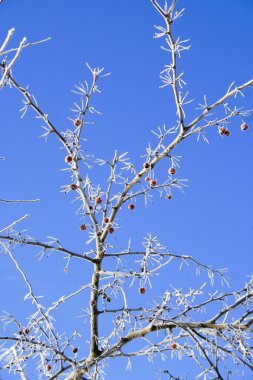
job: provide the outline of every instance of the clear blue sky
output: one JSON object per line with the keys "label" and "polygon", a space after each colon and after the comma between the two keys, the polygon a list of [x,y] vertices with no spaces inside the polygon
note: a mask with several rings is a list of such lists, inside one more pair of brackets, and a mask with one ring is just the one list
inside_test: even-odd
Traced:
{"label": "clear blue sky", "polygon": [[[45,44],[27,49],[23,52],[13,71],[15,78],[24,86],[28,84],[40,105],[61,131],[69,127],[70,108],[77,99],[70,91],[76,83],[88,78],[85,62],[93,66],[103,66],[113,74],[101,83],[103,94],[96,99],[96,105],[104,114],[96,118],[97,123],[87,131],[87,151],[100,157],[111,158],[116,147],[121,153],[127,151],[135,163],[144,154],[147,143],[155,141],[150,131],[160,125],[174,123],[174,109],[169,89],[159,89],[159,72],[168,61],[165,53],[159,49],[162,41],[153,39],[154,25],[162,22],[148,0],[116,1],[5,0],[0,7],[1,41],[9,28],[16,27],[16,32],[12,42],[15,47],[24,35],[30,42],[50,36],[52,40]],[[252,174],[253,154],[253,117],[248,120],[250,127],[246,134],[240,131],[239,120],[232,122],[230,138],[221,139],[216,130],[208,131],[210,146],[193,137],[179,146],[174,154],[183,155],[178,177],[189,179],[189,185],[184,194],[174,190],[172,202],[154,197],[154,203],[146,209],[140,200],[134,213],[123,212],[120,239],[115,233],[114,244],[124,248],[130,235],[138,246],[146,232],[153,232],[173,252],[190,254],[202,261],[222,268],[229,267],[233,288],[241,287],[252,272],[253,225],[253,178]],[[68,182],[68,176],[63,172],[65,155],[58,141],[52,136],[46,144],[38,137],[42,132],[39,122],[30,110],[24,119],[18,118],[21,99],[17,91],[5,88],[0,92],[0,155],[7,158],[1,162],[1,198],[41,198],[40,204],[13,205],[1,204],[1,227],[29,212],[32,216],[19,228],[28,228],[31,235],[43,240],[48,236],[56,236],[70,249],[85,249],[84,233],[79,231],[80,220],[75,214],[76,204],[71,204],[72,196],[60,194],[60,187]],[[252,26],[253,4],[252,0],[178,0],[179,7],[186,7],[185,16],[177,22],[176,31],[182,38],[190,38],[192,49],[183,55],[180,63],[192,97],[201,103],[205,93],[211,102],[222,95],[232,81],[240,84],[253,77],[253,30]],[[68,275],[63,273],[64,261],[57,255],[39,262],[34,249],[16,249],[17,257],[35,286],[36,294],[45,294],[45,305],[83,284],[90,275],[89,269],[72,264]],[[23,299],[26,289],[9,259],[1,255],[0,260],[1,290],[1,308],[23,318],[30,307]],[[126,374],[123,369],[126,363],[114,363],[108,371],[110,380],[125,379],[137,379],[140,373],[147,380],[155,379],[155,368],[164,368],[167,364],[148,365],[144,360],[135,360],[132,372]],[[70,331],[74,327],[75,319],[71,321],[70,315],[80,315],[86,301],[86,297],[71,305],[59,317],[59,329]],[[237,103],[253,110],[253,90],[246,90],[244,100],[239,99]],[[172,271],[160,277],[161,288],[169,280],[169,284],[178,283],[177,272]],[[179,277],[183,287],[194,286],[194,276]],[[197,112],[190,105],[187,115],[189,119]],[[159,281],[152,291],[152,295],[159,295]],[[173,361],[173,368],[178,369],[184,365]],[[144,301],[136,296],[136,305]],[[95,178],[99,180],[100,175],[98,171]]]}

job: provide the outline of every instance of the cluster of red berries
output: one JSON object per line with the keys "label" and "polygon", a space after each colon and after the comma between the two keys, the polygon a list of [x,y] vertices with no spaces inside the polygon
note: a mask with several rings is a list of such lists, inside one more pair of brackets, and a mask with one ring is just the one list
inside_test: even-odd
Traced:
{"label": "cluster of red berries", "polygon": [[224,127],[220,127],[219,130],[219,134],[221,135],[230,136],[231,132]]}
{"label": "cluster of red berries", "polygon": [[[145,181],[150,183],[150,186],[154,187],[155,185],[156,187],[157,181],[155,179],[151,179],[147,176],[146,178],[145,176]],[[143,165],[144,169],[148,169],[150,166],[151,165],[147,162],[146,161]],[[131,208],[129,209],[135,209],[133,208],[135,207]]]}
{"label": "cluster of red berries", "polygon": [[111,302],[111,298],[109,296],[108,297],[106,293],[103,293],[102,298],[105,299],[109,304]]}
{"label": "cluster of red berries", "polygon": [[115,230],[114,229],[112,226],[108,228],[109,233],[112,234],[113,234]]}
{"label": "cluster of red berries", "polygon": [[[110,234],[114,233],[115,229],[114,231],[114,227],[110,226],[108,229],[108,231]],[[104,222],[106,225],[109,221],[109,218],[107,217],[104,218]]]}
{"label": "cluster of red berries", "polygon": [[[231,132],[224,127],[220,127],[219,130],[219,134],[221,135],[230,136]],[[240,127],[241,131],[247,131],[249,127],[248,126],[246,123],[242,123]]]}

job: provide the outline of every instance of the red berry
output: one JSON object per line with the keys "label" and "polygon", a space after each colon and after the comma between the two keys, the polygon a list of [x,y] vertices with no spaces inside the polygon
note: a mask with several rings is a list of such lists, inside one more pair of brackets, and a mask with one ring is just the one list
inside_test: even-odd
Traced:
{"label": "red berry", "polygon": [[150,181],[150,178],[149,177],[145,177],[145,181],[148,182]]}
{"label": "red berry", "polygon": [[172,199],[172,195],[171,194],[167,194],[166,199],[171,200]]}
{"label": "red berry", "polygon": [[108,231],[110,232],[108,233],[112,233],[110,234],[114,233],[114,228],[113,227],[109,227]]}
{"label": "red berry", "polygon": [[150,165],[149,166],[149,162],[148,164],[147,162],[143,164],[143,167],[146,169],[148,169]]}
{"label": "red berry", "polygon": [[82,123],[80,119],[78,119],[78,118],[73,121],[74,126],[79,127],[81,124]]}
{"label": "red berry", "polygon": [[173,350],[177,349],[177,344],[176,343],[172,343],[170,346],[172,350],[173,348]]}
{"label": "red berry", "polygon": [[49,364],[46,365],[46,370],[49,371],[51,370],[51,365]]}
{"label": "red berry", "polygon": [[96,205],[97,204],[101,204],[102,202],[102,198],[101,197],[97,197],[95,200]]}
{"label": "red berry", "polygon": [[226,130],[225,133],[226,136],[230,136],[231,132],[228,130]]}
{"label": "red berry", "polygon": [[111,298],[109,297],[107,297],[106,300],[109,304],[111,302]]}
{"label": "red berry", "polygon": [[71,190],[77,190],[78,186],[75,184],[71,184],[70,186]]}
{"label": "red berry", "polygon": [[104,218],[104,223],[108,223],[109,222],[109,218],[107,217]]}
{"label": "red berry", "polygon": [[74,354],[78,352],[78,348],[76,347],[75,346],[72,350],[72,351]]}
{"label": "red berry", "polygon": [[80,230],[84,231],[85,229],[86,231],[86,225],[85,224],[81,224],[80,226]]}
{"label": "red berry", "polygon": [[66,155],[65,160],[66,163],[70,163],[72,161],[72,157],[71,156],[67,156]]}
{"label": "red berry", "polygon": [[156,186],[157,183],[156,180],[151,180],[150,183],[151,186]]}
{"label": "red berry", "polygon": [[176,173],[176,169],[174,167],[170,167],[172,168],[169,168],[168,172],[170,175],[174,175]]}
{"label": "red berry", "polygon": [[248,125],[245,123],[244,122],[241,126],[241,130],[244,131],[246,131],[248,129]]}
{"label": "red berry", "polygon": [[144,287],[141,287],[139,290],[140,295],[141,294],[145,294],[146,290]]}
{"label": "red berry", "polygon": [[27,327],[24,331],[25,334],[29,334],[30,331]]}
{"label": "red berry", "polygon": [[96,300],[91,300],[90,303],[91,306],[95,306],[96,304]]}
{"label": "red berry", "polygon": [[219,133],[220,135],[224,135],[226,133],[226,129],[224,127],[220,127],[219,129]]}
{"label": "red berry", "polygon": [[129,204],[128,207],[129,210],[134,210],[135,209],[135,205],[133,204]]}

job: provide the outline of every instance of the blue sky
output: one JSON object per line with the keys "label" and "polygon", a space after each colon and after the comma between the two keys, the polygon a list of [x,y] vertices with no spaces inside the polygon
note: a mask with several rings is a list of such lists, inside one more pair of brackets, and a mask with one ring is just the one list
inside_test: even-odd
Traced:
{"label": "blue sky", "polygon": [[[173,125],[175,118],[173,100],[168,88],[160,89],[159,72],[168,61],[166,54],[160,48],[161,40],[153,39],[154,26],[162,22],[148,0],[128,1],[95,1],[5,0],[0,7],[1,41],[10,27],[17,28],[12,43],[15,47],[24,35],[31,42],[51,36],[51,42],[24,50],[13,71],[14,77],[24,86],[29,84],[30,91],[35,95],[41,107],[62,131],[69,126],[70,109],[77,98],[71,91],[76,83],[90,78],[84,62],[89,62],[91,66],[101,66],[113,74],[100,83],[104,93],[96,98],[95,103],[103,115],[96,117],[96,124],[87,130],[87,151],[99,157],[112,158],[115,147],[121,152],[127,151],[136,164],[149,142],[155,142],[150,130],[160,125]],[[252,270],[253,224],[253,178],[252,174],[253,154],[252,144],[253,132],[253,118],[248,118],[249,129],[245,134],[240,131],[240,120],[232,121],[230,138],[221,139],[216,130],[208,131],[209,145],[192,138],[179,145],[174,154],[183,156],[178,176],[189,179],[189,185],[184,194],[174,190],[171,203],[157,197],[147,209],[140,200],[134,213],[122,212],[122,233],[113,237],[114,245],[125,248],[129,237],[138,245],[147,232],[153,232],[173,252],[190,254],[202,261],[223,268],[228,266],[233,288],[241,287]],[[73,196],[60,194],[61,186],[68,183],[68,176],[63,171],[65,153],[55,138],[51,137],[46,144],[39,137],[42,132],[41,124],[30,110],[23,119],[19,119],[20,94],[7,88],[0,92],[0,155],[7,158],[1,162],[1,198],[41,198],[40,204],[18,205],[1,204],[1,227],[29,212],[31,216],[20,228],[27,228],[31,235],[46,241],[46,236],[58,236],[68,248],[85,250],[85,237],[79,230],[80,218],[75,215],[76,205],[71,203]],[[186,7],[185,15],[175,26],[175,32],[183,38],[189,38],[193,49],[183,54],[178,66],[184,73],[190,94],[196,101],[187,108],[187,116],[190,120],[196,114],[195,105],[203,100],[203,94],[211,102],[223,95],[232,81],[239,84],[253,78],[252,24],[253,4],[251,0],[178,0],[179,7]],[[84,283],[84,278],[90,275],[89,269],[78,267],[74,262],[68,274],[63,273],[64,263],[60,257],[52,257],[39,262],[34,249],[17,249],[17,257],[35,286],[36,293],[45,295],[46,304]],[[1,255],[0,261],[1,288],[5,290],[1,298],[1,308],[24,318],[24,306],[29,310],[28,302],[23,300],[26,289],[9,259]],[[155,379],[155,368],[163,368],[164,364],[142,366],[147,361],[135,360],[132,373],[125,373],[116,360],[108,371],[112,380],[118,379],[118,369],[122,378],[136,379],[141,370],[147,380]],[[70,329],[68,313],[80,313],[80,300],[62,314],[59,321],[60,330]],[[238,104],[253,110],[253,89],[245,91],[245,99],[238,99]],[[180,278],[180,285],[188,287],[198,283],[191,274]],[[151,295],[159,294],[159,284],[162,288],[168,279],[162,275]],[[169,284],[178,283],[177,271],[169,273]],[[97,171],[94,178],[98,180],[104,176]],[[143,301],[136,296],[137,305]]]}

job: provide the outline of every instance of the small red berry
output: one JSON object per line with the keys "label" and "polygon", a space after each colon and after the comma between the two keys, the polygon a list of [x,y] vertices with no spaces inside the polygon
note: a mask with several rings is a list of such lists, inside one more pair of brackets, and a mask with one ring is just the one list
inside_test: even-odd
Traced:
{"label": "small red berry", "polygon": [[219,133],[220,135],[224,135],[226,133],[226,129],[224,127],[220,127],[219,129]]}
{"label": "small red berry", "polygon": [[133,204],[129,204],[128,207],[129,210],[134,210],[135,209],[135,205]]}
{"label": "small red berry", "polygon": [[111,302],[111,298],[109,297],[107,297],[106,300],[109,304]]}
{"label": "small red berry", "polygon": [[147,162],[143,164],[143,167],[146,169],[148,169],[150,165],[149,164],[148,162]]}
{"label": "small red berry", "polygon": [[96,304],[96,300],[91,300],[90,303],[91,306],[95,306]]}
{"label": "small red berry", "polygon": [[171,200],[172,199],[172,195],[171,194],[167,194],[166,199]]}
{"label": "small red berry", "polygon": [[177,349],[177,344],[176,343],[172,343],[170,346],[172,350],[173,348],[173,350]]}
{"label": "small red berry", "polygon": [[146,290],[144,287],[141,287],[139,290],[140,295],[141,294],[145,294]]}
{"label": "small red berry", "polygon": [[226,130],[225,133],[226,136],[230,136],[231,132],[228,130]]}
{"label": "small red berry", "polygon": [[109,227],[109,229],[108,230],[110,234],[114,233],[114,228],[113,227]]}
{"label": "small red berry", "polygon": [[172,168],[169,168],[168,172],[170,175],[174,175],[176,173],[176,169],[174,167],[170,167]]}
{"label": "small red berry", "polygon": [[74,354],[78,352],[78,348],[76,347],[75,346],[72,350],[72,351]]}
{"label": "small red berry", "polygon": [[78,118],[73,121],[74,126],[79,127],[81,124],[82,123],[80,119],[78,119]]}
{"label": "small red berry", "polygon": [[75,184],[71,184],[70,186],[71,190],[77,190],[78,186]]}
{"label": "small red berry", "polygon": [[86,231],[86,225],[85,224],[81,224],[80,226],[80,230],[84,231],[85,229]]}
{"label": "small red berry", "polygon": [[46,370],[49,371],[51,370],[51,365],[49,364],[46,365]]}
{"label": "small red berry", "polygon": [[70,163],[72,161],[72,157],[71,156],[67,156],[66,155],[65,160],[66,163]]}
{"label": "small red berry", "polygon": [[156,180],[151,180],[150,183],[151,186],[156,186],[157,183]]}
{"label": "small red berry", "polygon": [[150,178],[149,177],[145,177],[145,181],[148,182],[150,181]]}
{"label": "small red berry", "polygon": [[96,205],[97,204],[101,204],[102,202],[102,198],[101,197],[97,197],[95,200]]}
{"label": "small red berry", "polygon": [[30,330],[27,328],[25,328],[24,332],[25,334],[29,334]]}
{"label": "small red berry", "polygon": [[104,218],[104,223],[108,223],[109,222],[109,218],[107,217]]}
{"label": "small red berry", "polygon": [[246,131],[248,129],[248,125],[245,123],[244,122],[241,126],[241,130],[244,131]]}

